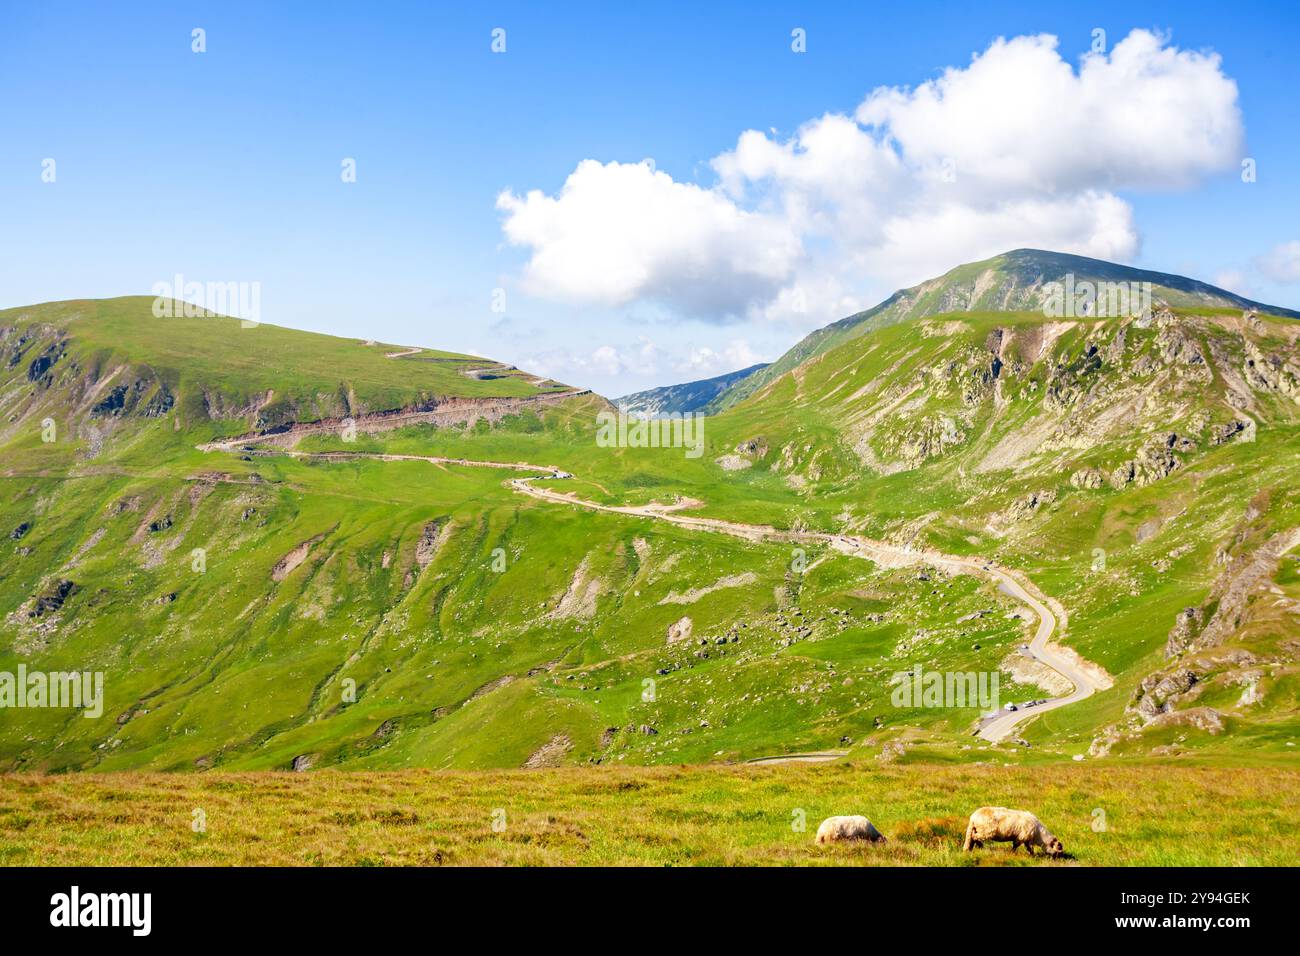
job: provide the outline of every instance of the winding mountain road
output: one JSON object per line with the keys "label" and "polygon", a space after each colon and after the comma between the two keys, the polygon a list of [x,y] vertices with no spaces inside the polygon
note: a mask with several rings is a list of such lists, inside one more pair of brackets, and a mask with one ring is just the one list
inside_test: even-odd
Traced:
{"label": "winding mountain road", "polygon": [[[925,564],[954,572],[987,575],[1006,594],[1026,605],[1039,618],[1035,635],[1026,648],[1031,656],[1073,684],[1072,693],[1013,711],[1002,711],[981,721],[977,735],[993,743],[1006,739],[1023,723],[1044,712],[1075,703],[1108,686],[1074,658],[1049,644],[1059,624],[1041,592],[1026,578],[1022,580],[987,561],[891,544],[855,535],[807,531],[784,531],[776,528],[684,514],[680,511],[698,503],[685,502],[674,505],[607,505],[535,484],[540,481],[569,479],[573,476],[554,466],[543,466],[522,462],[496,462],[447,457],[357,452],[302,452],[280,448],[275,452],[258,452],[249,446],[279,437],[248,437],[200,446],[203,451],[233,451],[237,447],[260,454],[282,454],[297,458],[327,460],[370,459],[386,461],[422,461],[435,464],[498,468],[542,473],[508,480],[508,485],[516,492],[542,501],[590,510],[653,519],[696,530],[725,534],[751,541],[779,541],[798,544],[825,544],[844,554],[864,558],[883,567],[903,567]],[[768,757],[767,762],[832,758],[823,754]]]}

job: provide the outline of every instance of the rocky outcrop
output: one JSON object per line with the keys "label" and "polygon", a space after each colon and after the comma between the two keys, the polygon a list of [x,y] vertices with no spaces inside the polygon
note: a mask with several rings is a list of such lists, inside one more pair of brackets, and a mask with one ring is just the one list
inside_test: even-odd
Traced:
{"label": "rocky outcrop", "polygon": [[1197,446],[1193,440],[1171,432],[1145,444],[1138,452],[1135,458],[1120,465],[1111,474],[1109,480],[1112,487],[1118,490],[1132,484],[1142,488],[1167,476],[1182,465],[1182,461],[1174,452],[1192,450]]}
{"label": "rocky outcrop", "polygon": [[[1236,554],[1225,555],[1225,568],[1212,586],[1207,600],[1196,613],[1209,616],[1198,632],[1193,632],[1189,623],[1185,638],[1180,634],[1179,653],[1216,647],[1241,628],[1249,610],[1252,597],[1271,584],[1282,556],[1300,545],[1300,527],[1273,534],[1261,545],[1252,549],[1244,548]],[[1167,655],[1172,647],[1175,632],[1171,632],[1171,639],[1166,648]],[[1238,535],[1248,533],[1243,528]]]}
{"label": "rocky outcrop", "polygon": [[1162,323],[1156,342],[1161,357],[1166,364],[1179,365],[1193,369],[1197,373],[1194,377],[1200,380],[1209,380],[1211,375],[1206,359],[1198,343],[1189,333],[1184,322],[1176,320]]}
{"label": "rocky outcrop", "polygon": [[415,550],[415,562],[422,572],[432,561],[440,547],[442,535],[442,527],[438,521],[429,521],[423,528]]}
{"label": "rocky outcrop", "polygon": [[48,387],[52,381],[51,369],[66,353],[66,342],[60,341],[49,346],[28,365],[27,376],[28,381],[34,383],[42,383]]}
{"label": "rocky outcrop", "polygon": [[586,620],[595,617],[597,609],[597,601],[604,587],[603,583],[599,578],[592,575],[590,568],[591,561],[589,555],[580,562],[566,591],[559,597],[553,610],[547,615],[548,619],[559,619],[574,618]]}
{"label": "rocky outcrop", "polygon": [[1254,441],[1255,423],[1251,420],[1244,420],[1236,419],[1213,428],[1210,435],[1211,445],[1218,446],[1236,440]]}
{"label": "rocky outcrop", "polygon": [[1284,358],[1280,355],[1266,354],[1255,343],[1246,340],[1246,357],[1243,372],[1247,383],[1254,389],[1281,394],[1300,403],[1300,366],[1294,358]]}
{"label": "rocky outcrop", "polygon": [[901,460],[907,468],[916,468],[928,460],[942,455],[947,449],[962,444],[966,439],[966,434],[955,420],[949,416],[936,415],[927,417],[896,435],[886,439],[885,446],[891,457]]}
{"label": "rocky outcrop", "polygon": [[1191,690],[1198,681],[1198,674],[1187,668],[1181,668],[1169,673],[1159,673],[1147,676],[1140,684],[1126,710],[1139,714],[1146,722],[1170,710],[1177,699]]}
{"label": "rocky outcrop", "polygon": [[1165,658],[1172,658],[1184,652],[1203,625],[1203,613],[1201,607],[1186,607],[1179,614],[1175,624],[1168,634],[1165,649]]}
{"label": "rocky outcrop", "polygon": [[28,614],[28,618],[35,619],[60,610],[68,599],[79,589],[77,584],[70,580],[60,580],[35,598]]}
{"label": "rocky outcrop", "polygon": [[715,459],[715,463],[725,471],[738,471],[747,469],[752,467],[753,462],[739,455],[729,454]]}
{"label": "rocky outcrop", "polygon": [[165,385],[142,378],[130,384],[120,384],[110,389],[108,393],[91,407],[90,413],[92,417],[120,416],[134,414],[144,417],[162,417],[174,407],[175,399]]}
{"label": "rocky outcrop", "polygon": [[1096,468],[1089,467],[1075,471],[1071,476],[1070,481],[1071,485],[1076,488],[1093,490],[1101,488],[1105,484],[1106,478],[1103,472]]}
{"label": "rocky outcrop", "polygon": [[688,616],[684,616],[669,627],[667,631],[667,643],[670,645],[681,642],[688,641],[691,637],[693,629],[693,620]]}

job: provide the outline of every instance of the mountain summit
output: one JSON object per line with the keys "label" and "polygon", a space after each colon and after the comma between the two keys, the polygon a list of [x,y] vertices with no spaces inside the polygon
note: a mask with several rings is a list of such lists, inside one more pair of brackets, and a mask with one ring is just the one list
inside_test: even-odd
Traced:
{"label": "mountain summit", "polygon": [[[661,401],[673,401],[675,411],[718,411],[730,407],[805,361],[871,331],[903,321],[954,312],[1041,312],[1049,283],[1065,283],[1070,276],[1075,283],[1150,283],[1154,302],[1180,308],[1234,308],[1300,319],[1300,312],[1259,303],[1210,284],[1174,274],[1145,270],[1084,256],[1028,248],[1014,250],[992,258],[955,267],[944,275],[898,291],[872,308],[843,318],[811,333],[769,365],[731,374],[735,379],[713,397],[705,398],[710,389],[703,387],[718,380],[671,386],[672,399],[661,389],[651,389],[626,397],[650,408]],[[705,399],[693,405],[690,398]]]}

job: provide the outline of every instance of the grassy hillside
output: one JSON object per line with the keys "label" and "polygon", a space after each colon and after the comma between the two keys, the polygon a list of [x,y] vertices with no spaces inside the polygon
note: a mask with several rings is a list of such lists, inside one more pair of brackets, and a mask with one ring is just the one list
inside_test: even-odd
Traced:
{"label": "grassy hillside", "polygon": [[[131,412],[172,420],[180,430],[239,420],[264,428],[288,421],[350,415],[414,406],[441,397],[520,397],[557,387],[485,359],[426,349],[389,359],[408,348],[299,331],[263,324],[245,328],[239,319],[216,316],[155,318],[151,296],[95,301],[72,301],[0,311],[0,368],[6,369],[3,408],[8,426],[0,434],[0,443],[17,438],[12,422],[38,408],[59,420],[83,415],[103,423]],[[47,404],[41,401],[47,396],[62,400]]]}
{"label": "grassy hillside", "polygon": [[[1,313],[0,667],[104,672],[105,717],[45,708],[0,723],[0,770],[175,770],[461,768],[731,761],[808,750],[846,750],[852,759],[1024,762],[1158,752],[1293,757],[1296,743],[1300,401],[1296,323],[1286,317],[1188,305],[1137,319],[1045,322],[1039,313],[967,310],[887,326],[827,350],[706,423],[702,452],[598,445],[594,417],[609,405],[485,360],[205,319],[153,319],[146,299],[56,304]],[[1049,681],[1017,658],[1034,627],[1024,609],[984,578],[931,567],[884,567],[826,548],[741,538],[523,496],[510,480],[556,468],[574,475],[545,485],[601,506],[649,505],[736,522],[840,532],[990,559],[1029,576],[1058,607],[1066,643],[1113,677],[1112,689],[1031,722],[1016,743],[993,746],[970,737],[979,708],[900,708],[890,700],[893,675],[911,668],[1001,673],[1003,701],[1053,696]],[[214,437],[280,430],[324,418],[329,427],[200,452]],[[536,464],[536,472],[358,456],[388,454]],[[279,336],[271,351],[246,344],[262,334]]]}
{"label": "grassy hillside", "polygon": [[1167,306],[1194,310],[1219,308],[1250,309],[1300,319],[1300,313],[1261,304],[1209,284],[1180,276],[1133,268],[1082,256],[1021,248],[981,262],[962,264],[939,277],[898,292],[871,309],[847,317],[811,333],[772,364],[740,380],[711,403],[710,410],[721,410],[740,402],[803,363],[856,338],[897,323],[946,313],[1021,310],[1042,315],[1043,286],[1052,282],[1064,282],[1067,275],[1086,282],[1151,283],[1153,297]]}
{"label": "grassy hillside", "polygon": [[1040,316],[1010,313],[952,314],[886,328],[822,354],[713,421],[714,464],[755,486],[782,477],[805,503],[804,521],[993,558],[1029,573],[1068,612],[1067,642],[1117,678],[1114,690],[1041,719],[1027,736],[1036,746],[1087,742],[1094,754],[1117,748],[1295,747],[1295,692],[1300,596],[1293,584],[1300,542],[1300,387],[1296,347],[1300,326],[1289,318],[1187,308],[1142,319],[1044,322]]}

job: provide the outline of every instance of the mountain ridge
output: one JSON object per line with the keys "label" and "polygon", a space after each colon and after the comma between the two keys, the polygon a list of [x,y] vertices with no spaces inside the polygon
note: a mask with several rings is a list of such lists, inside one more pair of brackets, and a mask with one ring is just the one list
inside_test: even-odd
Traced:
{"label": "mountain ridge", "polygon": [[626,413],[652,416],[695,411],[708,405],[734,383],[767,367],[768,363],[757,363],[746,368],[705,379],[648,389],[626,395],[612,400],[617,407]]}
{"label": "mountain ridge", "polygon": [[[1041,289],[1047,282],[1063,281],[1068,273],[1083,281],[1150,282],[1157,301],[1176,306],[1231,307],[1300,320],[1300,311],[1264,304],[1199,280],[1171,273],[1143,269],[1083,256],[1022,247],[984,260],[959,265],[939,276],[897,291],[877,305],[835,321],[808,334],[772,363],[743,375],[734,372],[737,378],[710,400],[695,406],[682,405],[678,410],[714,414],[733,405],[800,364],[852,338],[894,323],[948,312],[971,311],[1022,311],[1041,304]],[[672,387],[682,395],[692,394],[690,386],[703,383],[685,383]],[[650,388],[637,395],[653,395],[659,390]]]}
{"label": "mountain ridge", "polygon": [[[608,404],[496,363],[212,319],[154,319],[147,299],[33,306],[0,315],[0,669],[105,672],[103,722],[45,708],[0,725],[0,768],[43,770],[510,767],[581,763],[704,763],[810,751],[847,750],[856,759],[1022,760],[1147,753],[1282,751],[1297,728],[1300,502],[1300,323],[1191,299],[1135,317],[1046,320],[1042,311],[968,310],[977,267],[927,305],[955,309],[849,336],[707,421],[696,447],[601,444],[596,417]],[[912,669],[1003,674],[1002,701],[1023,703],[1060,695],[1059,679],[1017,650],[1034,637],[1023,608],[986,578],[952,571],[926,554],[994,564],[1035,583],[1061,628],[1059,650],[1105,669],[1111,687],[1026,721],[1012,746],[971,738],[981,709],[906,707],[892,702],[890,676]],[[867,538],[921,562],[863,561],[840,547]],[[535,470],[537,496],[520,494],[519,471]]]}

